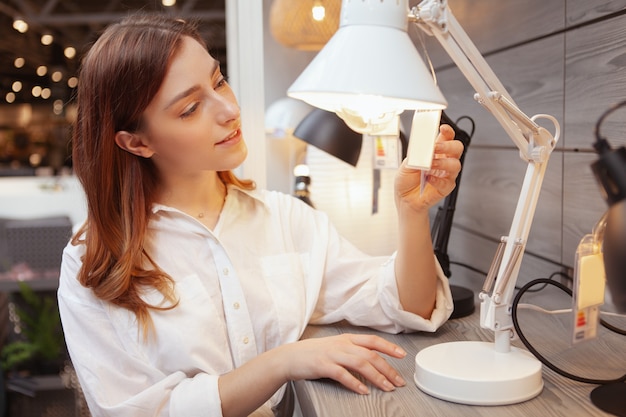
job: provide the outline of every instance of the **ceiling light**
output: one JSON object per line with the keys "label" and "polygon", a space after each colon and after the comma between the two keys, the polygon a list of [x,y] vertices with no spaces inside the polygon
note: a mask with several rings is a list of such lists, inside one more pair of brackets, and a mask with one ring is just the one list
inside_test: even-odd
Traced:
{"label": "ceiling light", "polygon": [[31,166],[35,166],[35,167],[40,165],[43,159],[40,153],[35,152],[29,156],[29,164],[30,162]]}
{"label": "ceiling light", "polygon": [[54,37],[50,34],[45,34],[41,36],[41,43],[44,45],[49,45],[53,43]]}
{"label": "ceiling light", "polygon": [[22,85],[21,81],[14,81],[12,85],[12,89],[14,92],[18,92],[21,91],[22,87]]}
{"label": "ceiling light", "polygon": [[51,92],[50,88],[46,88],[48,87],[44,88],[43,88],[41,92],[41,98],[46,99],[50,98],[51,94]]}
{"label": "ceiling light", "polygon": [[320,0],[317,0],[314,4],[311,11],[312,11],[312,15],[314,20],[316,21],[320,21],[324,20],[325,16],[325,8],[321,2]]}
{"label": "ceiling light", "polygon": [[168,7],[170,7],[176,4],[176,0],[162,0],[162,5]]}
{"label": "ceiling light", "polygon": [[69,59],[70,59],[74,58],[76,54],[76,50],[74,47],[70,46],[69,46],[64,49],[64,55]]}
{"label": "ceiling light", "polygon": [[8,103],[12,103],[14,102],[16,97],[14,92],[8,92],[5,97],[5,99]]}
{"label": "ceiling light", "polygon": [[57,70],[52,73],[51,76],[52,81],[57,82],[61,81],[63,77],[63,76],[62,72]]}
{"label": "ceiling light", "polygon": [[53,106],[53,110],[54,114],[59,115],[63,112],[63,101],[59,99],[58,99],[54,101]]}
{"label": "ceiling light", "polygon": [[77,86],[78,82],[78,78],[76,77],[72,77],[70,78],[69,78],[67,83],[70,88],[74,88]]}
{"label": "ceiling light", "polygon": [[47,71],[48,70],[46,66],[42,65],[38,67],[36,71],[37,75],[42,76],[46,75]]}
{"label": "ceiling light", "polygon": [[14,66],[17,68],[21,68],[23,67],[25,63],[25,59],[21,57],[17,57],[14,62]]}
{"label": "ceiling light", "polygon": [[33,97],[41,97],[42,87],[38,86],[34,86],[31,91]]}
{"label": "ceiling light", "polygon": [[13,28],[18,31],[18,32],[23,33],[27,32],[29,27],[27,23],[23,20],[18,18],[19,19],[15,19],[13,23]]}

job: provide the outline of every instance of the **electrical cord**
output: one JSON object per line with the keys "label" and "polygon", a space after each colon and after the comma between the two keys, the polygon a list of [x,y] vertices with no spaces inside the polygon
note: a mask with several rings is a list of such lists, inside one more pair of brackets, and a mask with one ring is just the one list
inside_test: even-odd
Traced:
{"label": "electrical cord", "polygon": [[615,104],[605,111],[599,118],[596,123],[594,130],[594,134],[596,141],[593,145],[594,149],[600,154],[604,153],[610,150],[611,148],[608,142],[605,137],[600,134],[600,128],[606,118],[611,114],[620,108],[626,106],[626,100],[624,100]]}
{"label": "electrical cord", "polygon": [[458,125],[461,120],[469,120],[469,121],[471,125],[471,130],[468,135],[471,139],[473,137],[475,129],[475,123],[473,119],[469,116],[465,115],[460,117],[454,123]]}
{"label": "electrical cord", "polygon": [[[547,279],[552,280],[557,276],[560,276],[567,279],[568,281],[572,282],[573,278],[564,272],[560,271],[556,271],[551,274]],[[531,293],[535,293],[540,291],[546,288],[548,284],[543,284],[543,286],[539,288],[535,289],[530,289],[526,290],[526,292]],[[515,288],[516,290],[520,290],[522,288],[517,286]]]}
{"label": "electrical cord", "polygon": [[[517,306],[518,309],[525,309],[537,311],[543,313],[550,315],[566,314],[571,314],[573,310],[569,308],[554,310],[549,310],[534,304],[526,303],[519,303]],[[601,315],[605,316],[624,317],[624,315],[622,314],[604,311],[600,311]],[[622,330],[616,327],[615,327],[613,331],[621,334]],[[607,326],[612,327],[608,323]]]}
{"label": "electrical cord", "polygon": [[[512,319],[515,330],[518,336],[526,348],[544,365],[558,374],[574,381],[591,384],[602,385],[626,382],[626,374],[618,378],[609,380],[595,379],[578,376],[568,372],[556,366],[534,348],[525,336],[522,331],[519,324],[517,314],[518,305],[522,295],[535,285],[544,284],[544,286],[551,285],[555,286],[571,296],[573,295],[572,290],[561,283],[552,279],[540,278],[532,281],[523,286],[514,297],[512,305]],[[610,330],[622,335],[626,335],[626,331],[618,328],[600,319],[600,324]]]}

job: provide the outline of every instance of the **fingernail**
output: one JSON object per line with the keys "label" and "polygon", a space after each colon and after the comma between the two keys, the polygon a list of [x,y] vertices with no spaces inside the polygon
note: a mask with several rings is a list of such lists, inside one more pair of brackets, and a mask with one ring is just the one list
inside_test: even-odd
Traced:
{"label": "fingernail", "polygon": [[369,390],[368,389],[365,385],[361,384],[358,387],[359,392],[362,394],[369,394]]}
{"label": "fingernail", "polygon": [[389,381],[385,379],[383,382],[383,386],[384,386],[386,390],[391,391],[395,389],[395,386],[389,382]]}
{"label": "fingernail", "polygon": [[395,353],[402,356],[402,357],[406,356],[406,351],[405,351],[402,349],[398,347],[395,348]]}
{"label": "fingernail", "polygon": [[396,385],[400,386],[404,386],[406,383],[406,381],[399,375],[398,374],[395,378]]}

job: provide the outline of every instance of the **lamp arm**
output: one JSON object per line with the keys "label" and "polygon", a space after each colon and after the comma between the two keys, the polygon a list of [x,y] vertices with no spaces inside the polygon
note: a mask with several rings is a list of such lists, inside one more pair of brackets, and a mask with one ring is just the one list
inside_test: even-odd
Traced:
{"label": "lamp arm", "polygon": [[[476,91],[474,98],[494,116],[520,151],[520,156],[528,165],[509,234],[502,239],[481,293],[481,326],[496,331],[496,350],[508,351],[510,338],[513,331],[510,307],[514,289],[549,157],[556,145],[560,134],[559,123],[554,117],[542,114],[529,117],[519,109],[486,61],[455,18],[447,4],[447,0],[423,0],[420,4],[412,9],[409,14],[409,20],[414,22],[423,30],[437,39]],[[555,126],[555,134],[553,135],[534,121],[540,118],[549,119]]]}

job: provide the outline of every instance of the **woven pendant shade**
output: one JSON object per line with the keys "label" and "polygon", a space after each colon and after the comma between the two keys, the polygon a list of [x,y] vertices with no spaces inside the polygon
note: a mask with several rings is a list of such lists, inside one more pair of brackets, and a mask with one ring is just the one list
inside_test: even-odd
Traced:
{"label": "woven pendant shade", "polygon": [[[309,51],[319,51],[338,29],[341,6],[341,0],[274,0],[270,9],[270,31],[276,41],[287,47]],[[326,14],[322,20],[315,20],[313,16],[313,6],[323,6]]]}

